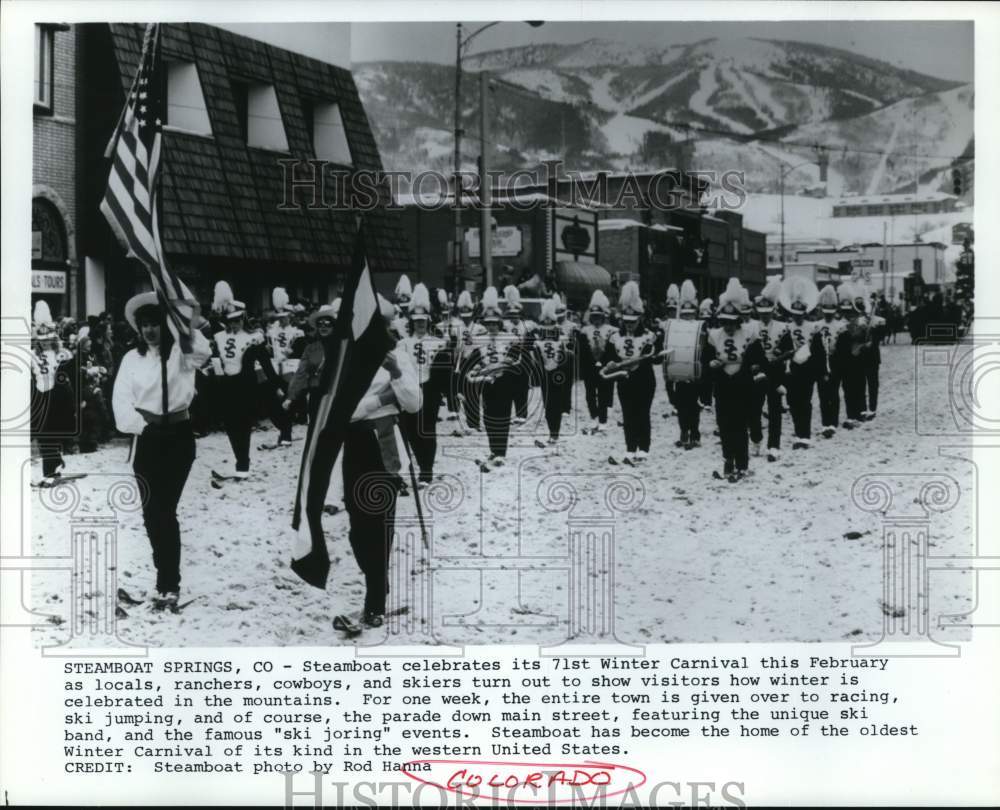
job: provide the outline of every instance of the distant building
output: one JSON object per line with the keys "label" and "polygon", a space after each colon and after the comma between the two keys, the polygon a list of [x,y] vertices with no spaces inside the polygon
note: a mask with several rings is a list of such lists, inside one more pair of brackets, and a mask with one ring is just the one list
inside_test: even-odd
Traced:
{"label": "distant building", "polygon": [[751,293],[759,293],[766,281],[765,234],[742,227],[742,215],[730,210],[704,216],[699,211],[668,211],[647,210],[638,217],[622,216],[623,212],[606,211],[600,224],[602,264],[621,281],[635,279],[639,281],[642,294],[658,306],[664,301],[667,287],[673,283],[679,285],[688,277],[694,282],[700,298],[717,297],[732,277],[738,278]]}
{"label": "distant building", "polygon": [[946,246],[939,242],[914,242],[884,245],[873,243],[845,247],[835,251],[805,250],[797,252],[797,261],[815,262],[833,266],[842,275],[859,274],[873,287],[891,292],[894,300],[899,292],[908,291],[915,285],[928,290],[941,290],[952,285],[954,281],[953,269],[948,267],[945,254]]}
{"label": "distant building", "polygon": [[941,192],[926,192],[918,194],[869,195],[842,197],[833,202],[832,217],[878,217],[908,215],[948,213],[955,211],[958,197]]}
{"label": "distant building", "polygon": [[[252,312],[267,309],[274,286],[285,286],[293,299],[329,302],[350,266],[353,244],[354,212],[301,205],[283,211],[285,176],[280,160],[321,158],[345,172],[382,169],[381,160],[349,67],[349,53],[327,62],[218,27],[201,24],[161,24],[167,116],[162,143],[160,232],[167,263],[204,303],[210,301],[215,281],[226,279]],[[110,167],[103,153],[120,115],[141,54],[142,24],[99,24],[36,27],[33,228],[33,281],[56,315],[82,316],[108,310],[119,312],[132,293],[149,285],[146,269],[126,256],[99,209]],[[369,264],[375,274],[397,275],[410,269],[410,255],[396,212],[381,210],[367,215]],[[326,28],[328,48],[349,43],[349,29],[336,37]],[[299,203],[309,203],[309,194],[298,194]]]}
{"label": "distant building", "polygon": [[808,251],[812,250],[829,251],[837,250],[840,245],[839,241],[831,238],[809,237],[786,237],[784,241],[784,262],[781,255],[782,241],[779,235],[767,234],[766,239],[767,267],[769,272],[778,272],[783,264],[787,264],[797,261],[797,255],[799,251]]}

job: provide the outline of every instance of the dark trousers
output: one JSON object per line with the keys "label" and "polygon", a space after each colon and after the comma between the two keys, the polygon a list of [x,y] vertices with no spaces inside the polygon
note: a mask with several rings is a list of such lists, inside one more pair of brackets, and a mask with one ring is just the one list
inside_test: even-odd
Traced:
{"label": "dark trousers", "polygon": [[220,404],[223,410],[223,422],[235,459],[237,472],[248,472],[250,468],[250,435],[254,423],[255,409],[254,385],[248,384],[245,375],[235,375],[220,377]]}
{"label": "dark trousers", "polygon": [[516,417],[520,419],[527,419],[528,415],[528,405],[529,393],[531,385],[531,379],[527,368],[518,369],[511,381],[512,399]]}
{"label": "dark trousers", "polygon": [[479,429],[481,424],[483,383],[469,381],[468,374],[472,367],[467,367],[459,374],[455,375],[455,380],[459,387],[463,403],[463,409],[468,427],[474,429]]}
{"label": "dark trousers", "polygon": [[545,416],[550,436],[555,438],[559,437],[565,402],[565,391],[568,386],[565,370],[557,369],[554,371],[545,373],[542,389]]}
{"label": "dark trousers", "polygon": [[603,379],[595,372],[584,377],[585,390],[588,410],[591,420],[597,420],[601,424],[606,424],[608,411],[612,403],[614,390],[613,383]]}
{"label": "dark trousers", "polygon": [[380,614],[384,613],[388,586],[389,556],[393,541],[396,504],[399,485],[399,476],[386,470],[375,429],[360,429],[352,427],[347,433],[344,441],[342,466],[345,503],[350,522],[349,541],[357,563],[365,578],[366,586],[364,610]]}
{"label": "dark trousers", "polygon": [[749,444],[746,414],[746,402],[751,393],[752,385],[741,375],[728,376],[719,371],[714,390],[716,410],[724,461],[724,471],[727,475],[735,470],[747,470],[749,465]]}
{"label": "dark trousers", "polygon": [[848,420],[860,421],[862,412],[865,408],[865,382],[864,369],[856,358],[852,357],[843,369],[841,380],[843,388],[845,412]]}
{"label": "dark trousers", "polygon": [[137,439],[133,464],[133,470],[143,498],[143,518],[153,555],[153,562],[156,569],[156,590],[162,593],[178,591],[181,579],[180,572],[181,543],[179,526],[176,513],[178,504],[195,457],[195,441],[190,421],[169,425],[148,425]]}
{"label": "dark trousers", "polygon": [[268,415],[275,427],[279,432],[279,441],[292,441],[292,417],[290,412],[286,411],[281,405],[282,397],[278,397],[278,392],[271,384],[265,384],[261,390],[266,399]]}
{"label": "dark trousers", "polygon": [[681,382],[674,383],[674,400],[682,441],[700,441],[700,417],[701,407],[699,399],[700,395],[700,382]]}
{"label": "dark trousers", "polygon": [[651,370],[647,368],[636,373],[618,382],[618,393],[623,415],[623,426],[627,452],[633,453],[639,450],[648,452],[651,441],[651,432],[650,411],[655,391],[655,383]]}
{"label": "dark trousers", "polygon": [[781,443],[782,419],[782,396],[777,389],[783,384],[783,375],[769,375],[766,384],[766,399],[768,418],[768,433],[767,448],[776,450],[780,449]]}
{"label": "dark trousers", "polygon": [[879,388],[879,382],[880,360],[874,357],[867,360],[864,366],[864,375],[867,392],[867,411],[874,413],[877,411]]}
{"label": "dark trousers", "polygon": [[762,443],[763,437],[762,414],[767,394],[767,380],[753,383],[747,401],[747,423],[750,441],[756,444]]}
{"label": "dark trousers", "polygon": [[458,393],[460,386],[460,376],[453,371],[449,373],[449,385],[445,395],[447,410],[451,413],[457,413],[459,409]]}
{"label": "dark trousers", "polygon": [[568,414],[572,413],[572,402],[575,383],[576,378],[575,373],[575,369],[573,365],[568,365],[564,373],[566,380],[561,392],[563,413]]}
{"label": "dark trousers", "polygon": [[431,383],[421,385],[421,408],[415,413],[401,413],[400,418],[400,426],[411,448],[420,471],[420,480],[428,482],[432,480],[437,448],[437,417],[441,399],[440,394]]}
{"label": "dark trousers", "polygon": [[42,392],[33,387],[31,406],[31,427],[33,436],[38,444],[44,477],[52,477],[63,464],[62,451],[65,444],[59,428],[61,415],[56,412],[60,405],[59,399],[54,390]]}
{"label": "dark trousers", "polygon": [[794,433],[797,438],[811,439],[812,403],[814,380],[810,372],[793,370],[789,372],[787,386],[788,402],[793,424]]}
{"label": "dark trousers", "polygon": [[830,372],[825,381],[821,379],[817,381],[817,387],[822,425],[825,428],[829,427],[836,428],[839,422],[840,404],[840,378],[836,373]]}
{"label": "dark trousers", "polygon": [[504,457],[507,451],[511,418],[512,396],[510,382],[506,375],[501,375],[493,382],[482,386],[483,419],[488,437],[490,451],[492,455]]}

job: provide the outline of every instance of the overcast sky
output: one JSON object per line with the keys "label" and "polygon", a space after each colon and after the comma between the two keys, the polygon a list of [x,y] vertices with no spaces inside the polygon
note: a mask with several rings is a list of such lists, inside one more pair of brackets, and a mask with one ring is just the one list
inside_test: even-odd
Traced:
{"label": "overcast sky", "polygon": [[[969,22],[828,21],[776,22],[601,22],[550,22],[537,29],[518,22],[504,22],[482,33],[471,46],[470,53],[532,43],[574,43],[597,37],[635,43],[665,45],[692,42],[711,37],[735,37],[744,36],[813,42],[849,50],[937,77],[971,82],[973,78],[973,24]],[[380,60],[410,60],[449,63],[454,61],[455,23],[433,22],[408,23],[354,23],[351,30],[353,63]],[[484,24],[480,21],[466,24],[469,32]]]}

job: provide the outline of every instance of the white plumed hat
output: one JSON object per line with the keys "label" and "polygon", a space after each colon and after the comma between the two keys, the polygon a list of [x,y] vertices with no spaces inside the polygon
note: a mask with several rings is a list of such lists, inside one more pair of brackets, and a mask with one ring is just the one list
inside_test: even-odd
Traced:
{"label": "white plumed hat", "polygon": [[675,307],[678,305],[680,297],[680,292],[676,283],[671,283],[668,288],[666,294],[666,303],[668,307]]}
{"label": "white plumed hat", "polygon": [[686,279],[681,285],[679,298],[680,302],[680,310],[693,313],[697,311],[698,306],[697,295],[697,291],[692,280]]}
{"label": "white plumed hat", "polygon": [[482,299],[482,314],[481,319],[484,321],[496,321],[500,320],[499,300],[499,296],[495,287],[491,286],[484,291]]}
{"label": "white plumed hat", "polygon": [[637,320],[644,312],[644,307],[641,297],[638,283],[634,281],[629,281],[624,284],[620,293],[619,306],[624,320]]}
{"label": "white plumed hat", "polygon": [[474,308],[471,293],[467,290],[463,290],[459,295],[457,301],[457,308],[459,312],[469,315],[473,314]]}
{"label": "white plumed hat", "polygon": [[592,313],[598,313],[606,315],[610,312],[610,302],[602,290],[595,290],[592,295],[588,309]]}
{"label": "white plumed hat", "polygon": [[520,313],[522,310],[520,291],[513,285],[507,285],[504,290],[504,295],[508,313]]}
{"label": "white plumed hat", "polygon": [[403,274],[400,277],[395,288],[395,294],[396,302],[398,303],[409,300],[412,295],[412,285],[407,275]]}
{"label": "white plumed hat", "polygon": [[225,281],[220,281],[215,284],[213,299],[212,309],[216,314],[228,318],[238,317],[244,314],[245,310],[245,303],[235,300],[233,292],[229,284]]}
{"label": "white plumed hat", "polygon": [[422,283],[418,283],[413,290],[410,303],[409,314],[409,318],[416,318],[429,319],[431,312],[431,308],[429,292],[426,286]]}

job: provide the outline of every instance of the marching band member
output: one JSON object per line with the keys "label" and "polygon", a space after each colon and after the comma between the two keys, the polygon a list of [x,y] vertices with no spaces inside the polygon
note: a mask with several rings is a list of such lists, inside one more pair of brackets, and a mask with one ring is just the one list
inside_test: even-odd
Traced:
{"label": "marching band member", "polygon": [[858,287],[855,291],[854,305],[860,314],[864,315],[868,335],[868,339],[861,352],[865,396],[861,416],[866,422],[875,418],[877,409],[879,386],[879,373],[881,361],[880,350],[881,335],[886,322],[885,319],[875,314],[872,302],[865,296],[863,287]]}
{"label": "marching band member", "polygon": [[155,592],[150,601],[154,609],[177,609],[179,596],[181,546],[177,507],[195,457],[195,442],[188,410],[195,393],[195,372],[211,355],[211,348],[206,338],[196,329],[192,329],[192,353],[183,354],[168,328],[165,315],[155,293],[147,292],[135,296],[126,303],[125,318],[138,335],[138,345],[123,357],[114,385],[112,403],[118,430],[136,435],[133,468],[136,479],[144,483],[143,519],[151,546],[156,575]]}
{"label": "marching band member", "polygon": [[474,366],[472,357],[475,351],[477,339],[486,334],[486,328],[483,324],[473,321],[474,309],[471,294],[467,290],[461,292],[458,298],[457,305],[460,324],[456,330],[455,373],[452,379],[455,390],[461,392],[462,410],[465,420],[465,429],[459,432],[467,433],[481,429],[481,402],[482,388],[481,384],[469,379]]}
{"label": "marching band member", "polygon": [[791,340],[789,370],[787,387],[789,409],[791,413],[794,431],[793,449],[807,449],[811,444],[812,401],[814,384],[825,364],[824,353],[817,322],[806,320],[806,315],[815,308],[819,295],[816,285],[804,278],[798,277],[784,281],[782,289],[782,305],[793,321],[788,325],[788,334]]}
{"label": "marching band member", "polygon": [[[263,335],[259,333],[250,333],[244,329],[245,304],[234,299],[232,289],[226,281],[216,283],[212,310],[225,321],[225,328],[213,336],[219,363],[217,373],[221,372],[221,388],[224,424],[235,459],[235,472],[228,476],[215,476],[248,479],[250,466],[250,435],[256,420],[256,378],[255,365],[259,364],[264,371],[271,388],[268,394],[285,389],[284,381],[277,378],[265,347]],[[280,432],[277,446],[291,445],[291,424],[287,414],[276,401],[268,403],[270,412]]]}
{"label": "marching band member", "polygon": [[[503,322],[502,330],[526,343],[523,348],[526,357],[530,349],[530,337],[536,327],[534,323],[524,321],[522,317],[523,310],[519,289],[511,284],[504,289],[507,320]],[[514,424],[521,425],[527,421],[529,392],[532,384],[541,380],[532,381],[528,364],[523,363],[518,365],[511,377],[512,394],[515,411]]]}
{"label": "marching band member", "polygon": [[500,334],[502,319],[497,290],[490,286],[483,294],[481,320],[487,332],[474,337],[474,349],[470,358],[470,381],[480,385],[482,392],[483,421],[488,437],[490,452],[489,463],[497,467],[503,465],[508,447],[512,403],[511,382],[511,370],[519,359],[520,343],[509,339]]}
{"label": "marching band member", "polygon": [[396,314],[390,325],[390,331],[398,341],[408,334],[408,325],[407,314],[412,294],[412,286],[408,276],[402,273],[395,288],[394,295],[396,307]]}
{"label": "marching band member", "polygon": [[285,362],[291,358],[293,342],[304,336],[304,332],[299,328],[291,323],[291,312],[289,308],[289,298],[285,288],[277,287],[272,291],[273,314],[274,320],[267,332],[267,336],[274,362],[279,374],[285,374]]}
{"label": "marching band member", "polygon": [[62,452],[64,439],[69,437],[73,431],[73,396],[65,377],[61,381],[59,373],[60,366],[72,356],[60,348],[60,342],[54,326],[48,304],[43,299],[35,303],[33,314],[31,372],[32,376],[31,433],[37,442],[42,461],[42,478],[39,486],[48,487],[56,483],[60,476],[60,468],[64,467]]}
{"label": "marching band member", "polygon": [[[575,321],[567,317],[567,306],[563,294],[556,293],[552,296],[556,299],[556,314],[559,327],[568,346],[572,346],[575,341],[575,336],[579,326]],[[567,384],[563,389],[563,411],[566,415],[572,412],[572,400],[575,383],[575,366],[571,365],[569,369],[569,376]]]}
{"label": "marching band member", "polygon": [[[435,329],[438,335],[444,338],[446,342],[450,369],[455,369],[458,346],[457,340],[462,321],[453,312],[453,307],[448,295],[444,289],[438,288],[437,293],[439,319]],[[445,386],[446,420],[451,421],[457,421],[459,417],[458,387],[454,384],[453,373],[449,370],[449,377]]]}
{"label": "marching band member", "polygon": [[[626,450],[625,463],[631,465],[647,460],[651,439],[650,411],[655,392],[655,376],[650,364],[661,362],[659,355],[662,348],[662,334],[642,326],[641,319],[645,311],[637,282],[631,281],[623,285],[619,302],[622,324],[618,331],[612,334],[605,351],[600,374],[607,379],[617,379],[618,395],[622,411]],[[612,457],[609,462],[617,463]]]}
{"label": "marching band member", "polygon": [[[678,317],[678,311],[680,299],[680,290],[676,283],[671,283],[666,291],[665,318],[660,324],[660,329],[665,332],[667,322]],[[668,364],[663,364],[663,379],[670,409],[662,415],[667,418],[678,413],[675,398],[675,391],[674,382],[667,377]]]}
{"label": "marching band member", "polygon": [[426,485],[432,481],[437,447],[437,420],[442,393],[447,384],[450,367],[446,350],[448,344],[444,338],[431,334],[429,330],[431,311],[429,292],[424,284],[418,283],[413,290],[408,312],[411,333],[400,341],[400,348],[410,356],[417,371],[420,388],[420,408],[414,413],[401,414],[400,420],[403,433],[409,442],[420,470],[419,484]]}
{"label": "marching band member", "polygon": [[841,424],[845,429],[852,430],[864,421],[863,412],[865,408],[864,369],[860,356],[865,343],[869,339],[865,325],[859,318],[860,314],[854,303],[855,295],[853,283],[845,282],[839,286],[840,310],[845,322],[844,327],[835,343],[836,365],[839,371],[843,390],[845,413],[845,421]]}
{"label": "marching band member", "polygon": [[760,342],[742,323],[740,311],[742,296],[741,288],[737,279],[730,279],[727,289],[720,295],[717,317],[722,326],[709,330],[704,362],[712,372],[718,424],[724,461],[723,473],[714,472],[713,476],[734,483],[745,477],[749,470],[749,448],[746,406],[756,379],[761,375],[765,360]]}
{"label": "marching band member", "polygon": [[584,381],[588,411],[591,419],[590,433],[597,433],[602,431],[607,422],[608,409],[612,403],[614,390],[613,383],[606,380],[599,374],[606,347],[615,328],[606,322],[610,309],[610,304],[606,295],[601,290],[594,290],[588,310],[590,322],[577,333],[577,352]]}
{"label": "marching band member", "polygon": [[[675,446],[688,450],[701,446],[700,421],[701,405],[699,401],[702,387],[702,380],[679,380],[673,383],[674,400],[680,431],[680,437]],[[698,310],[697,291],[691,279],[686,279],[680,288],[678,307],[679,320],[692,321],[697,320]],[[664,360],[665,376],[669,368],[669,364],[674,358],[668,355]]]}
{"label": "marching band member", "polygon": [[[535,367],[541,370],[544,376],[541,382],[541,388],[546,420],[549,431],[548,446],[554,449],[559,439],[565,396],[564,391],[566,386],[570,384],[570,373],[573,363],[573,354],[569,340],[559,326],[557,312],[558,298],[554,296],[543,303],[538,328],[538,334],[531,348]],[[545,447],[540,441],[536,441],[536,446]]]}
{"label": "marching band member", "polygon": [[833,438],[839,423],[840,399],[840,373],[837,362],[839,357],[835,352],[838,337],[847,324],[837,316],[838,302],[836,289],[828,283],[820,290],[819,305],[823,318],[818,327],[824,350],[825,366],[817,383],[823,438]]}
{"label": "marching band member", "polygon": [[[699,306],[698,318],[706,323],[704,327],[707,335],[707,330],[719,326],[715,317],[715,305],[712,298],[704,298]],[[703,409],[711,409],[713,402],[713,386],[710,374],[703,374],[700,390],[700,404]]]}
{"label": "marching band member", "polygon": [[766,285],[754,305],[759,319],[758,337],[765,357],[764,367],[766,379],[754,389],[757,393],[756,408],[760,412],[761,394],[766,401],[768,419],[767,460],[771,462],[777,461],[780,455],[783,405],[782,396],[785,392],[785,371],[786,359],[784,353],[791,344],[787,324],[774,318],[775,308],[779,300],[781,287],[780,277],[774,277]]}

